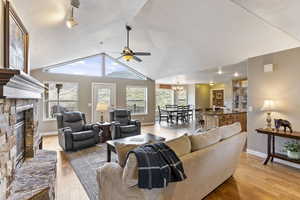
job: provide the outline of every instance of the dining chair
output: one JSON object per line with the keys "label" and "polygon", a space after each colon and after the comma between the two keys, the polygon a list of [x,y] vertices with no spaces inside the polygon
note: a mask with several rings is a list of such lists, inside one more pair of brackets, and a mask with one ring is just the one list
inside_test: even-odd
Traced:
{"label": "dining chair", "polygon": [[178,105],[174,105],[168,104],[166,105],[165,106],[166,110],[170,112],[167,113],[169,114],[169,118],[172,124],[174,119],[176,120],[177,116]]}
{"label": "dining chair", "polygon": [[178,106],[178,109],[176,118],[176,122],[178,125],[178,121],[181,120],[182,122],[183,123],[188,122],[188,116],[189,106]]}
{"label": "dining chair", "polygon": [[159,122],[160,124],[162,120],[165,119],[167,120],[167,123],[169,123],[169,116],[167,112],[166,114],[166,112],[161,110],[160,106],[158,106],[159,116]]}

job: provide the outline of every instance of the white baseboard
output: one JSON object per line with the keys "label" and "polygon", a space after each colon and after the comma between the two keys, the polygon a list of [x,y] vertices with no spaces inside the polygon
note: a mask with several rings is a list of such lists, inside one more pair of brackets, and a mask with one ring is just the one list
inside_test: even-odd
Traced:
{"label": "white baseboard", "polygon": [[146,122],[141,124],[143,126],[151,126],[156,124],[153,122]]}
{"label": "white baseboard", "polygon": [[[286,165],[292,167],[299,169],[300,169],[300,165],[295,163],[290,162],[283,160],[275,158],[274,157],[274,161],[278,163]],[[265,158],[267,157],[267,154],[260,152],[249,149],[247,149],[247,153],[252,154],[250,155],[254,155],[258,157]]]}
{"label": "white baseboard", "polygon": [[49,132],[45,132],[41,133],[41,136],[53,136],[58,135],[58,132],[56,131],[53,131]]}

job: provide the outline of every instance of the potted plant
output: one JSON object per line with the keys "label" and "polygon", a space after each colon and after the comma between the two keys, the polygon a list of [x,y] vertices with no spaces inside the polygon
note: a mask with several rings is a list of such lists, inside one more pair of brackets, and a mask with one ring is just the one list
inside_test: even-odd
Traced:
{"label": "potted plant", "polygon": [[284,150],[287,152],[287,156],[292,159],[300,159],[300,143],[299,143],[296,141],[291,141],[293,142],[289,142],[285,143],[284,148]]}

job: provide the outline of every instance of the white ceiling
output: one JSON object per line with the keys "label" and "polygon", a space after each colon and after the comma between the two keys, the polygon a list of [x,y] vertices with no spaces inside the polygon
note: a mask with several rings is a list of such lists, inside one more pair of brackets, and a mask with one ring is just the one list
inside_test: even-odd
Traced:
{"label": "white ceiling", "polygon": [[[63,0],[12,0],[19,14],[30,33],[30,39],[31,69],[38,68],[98,53],[104,51],[108,52],[121,50],[125,44],[125,31],[124,26],[128,21],[133,27],[131,42],[131,48],[137,51],[150,51],[152,56],[143,58],[144,62],[140,64],[133,62],[128,64],[138,71],[154,79],[165,80],[167,76],[171,78],[176,75],[185,75],[187,80],[194,79],[197,83],[202,80],[201,75],[197,80],[196,72],[237,63],[250,57],[300,46],[300,27],[297,23],[300,16],[300,1],[294,0],[270,0],[266,1],[256,0],[191,0],[187,1],[177,0],[91,0],[81,1],[81,7],[75,15],[80,24],[73,29],[68,29],[65,25],[69,0]],[[119,54],[110,54],[115,57]],[[101,40],[104,44],[100,45]]]}
{"label": "white ceiling", "polygon": [[[211,83],[209,82],[218,83],[222,83],[234,80],[235,79],[240,79],[247,78],[247,61],[244,61],[239,63],[222,67],[223,68],[211,68],[199,71],[194,71],[192,72],[179,75],[171,76],[163,78],[157,80],[157,83],[166,84],[185,84],[206,83]],[[235,73],[238,73],[238,77],[234,76]],[[221,74],[218,73],[219,70],[221,70]]]}

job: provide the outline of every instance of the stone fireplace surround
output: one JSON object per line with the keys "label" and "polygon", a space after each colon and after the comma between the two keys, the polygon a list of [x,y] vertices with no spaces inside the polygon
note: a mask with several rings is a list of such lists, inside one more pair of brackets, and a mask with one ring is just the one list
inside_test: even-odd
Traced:
{"label": "stone fireplace surround", "polygon": [[[45,199],[45,194],[46,192],[47,199],[54,199],[55,195],[54,187],[56,172],[56,152],[48,152],[39,150],[42,140],[41,135],[37,132],[38,124],[38,103],[45,86],[30,76],[18,70],[4,69],[0,69],[0,200],[13,199],[26,199],[32,197],[32,188],[41,190],[35,191],[43,198],[36,198],[39,199]],[[19,166],[17,166],[17,149],[16,132],[17,114],[24,111],[25,117],[24,124],[25,122],[24,136],[25,141],[24,156],[27,160]],[[27,180],[33,180],[31,183]],[[38,183],[40,185],[34,185]],[[44,186],[41,188],[38,186]],[[26,189],[31,191],[25,191]]]}

